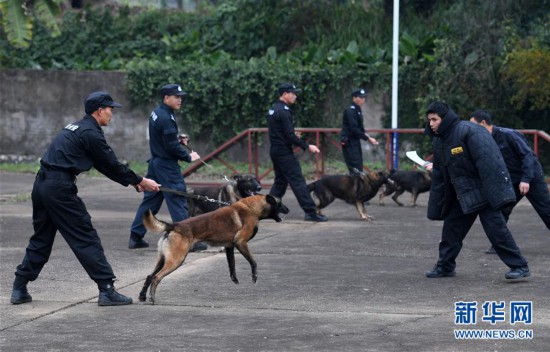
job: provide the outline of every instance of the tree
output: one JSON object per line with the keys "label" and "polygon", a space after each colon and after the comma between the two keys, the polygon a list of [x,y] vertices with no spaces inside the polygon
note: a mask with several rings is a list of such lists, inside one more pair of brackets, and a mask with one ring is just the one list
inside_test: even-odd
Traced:
{"label": "tree", "polygon": [[60,30],[57,22],[57,18],[60,13],[60,5],[63,0],[36,0],[32,1],[18,0],[0,0],[0,9],[2,26],[10,44],[19,48],[25,48],[29,46],[32,39],[33,21],[34,16],[44,22],[46,26],[54,37],[60,34]]}

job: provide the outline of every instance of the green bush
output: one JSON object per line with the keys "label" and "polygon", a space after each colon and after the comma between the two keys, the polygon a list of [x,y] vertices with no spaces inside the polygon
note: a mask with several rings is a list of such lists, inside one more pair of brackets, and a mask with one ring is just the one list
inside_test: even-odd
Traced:
{"label": "green bush", "polygon": [[[129,85],[136,104],[149,104],[157,99],[157,89],[166,82],[179,81],[190,93],[185,102],[185,124],[191,126],[193,131],[208,135],[215,145],[247,127],[265,125],[265,112],[275,97],[276,86],[283,81],[292,81],[305,89],[294,108],[297,126],[339,126],[341,113],[354,86],[362,85],[382,93],[387,110],[384,126],[389,128],[392,49],[392,10],[390,1],[272,0],[221,0],[194,13],[109,6],[89,4],[85,11],[66,11],[60,22],[58,36],[52,37],[44,24],[35,20],[32,40],[28,49],[17,49],[8,44],[5,33],[0,33],[0,68],[95,70],[122,70],[127,72]],[[547,129],[550,113],[544,70],[550,46],[547,11],[541,11],[540,1],[524,0],[480,1],[472,0],[402,0],[401,4],[399,76],[399,128],[422,127],[425,108],[430,101],[438,99],[448,101],[463,119],[473,109],[483,108],[491,111],[497,124],[517,128]],[[548,171],[550,167],[550,156],[545,150],[542,159]],[[527,77],[538,78],[541,84],[534,84]]]}

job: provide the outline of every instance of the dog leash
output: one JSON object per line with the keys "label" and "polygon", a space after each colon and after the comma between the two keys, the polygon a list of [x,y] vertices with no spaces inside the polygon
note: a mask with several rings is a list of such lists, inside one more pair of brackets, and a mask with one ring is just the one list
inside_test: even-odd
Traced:
{"label": "dog leash", "polygon": [[199,195],[191,193],[176,190],[164,187],[160,186],[162,187],[159,187],[160,191],[164,192],[171,193],[183,196],[208,202],[217,203],[224,205],[231,205],[231,203],[218,200],[210,198],[207,196]]}
{"label": "dog leash", "polygon": [[[188,145],[189,141],[189,136],[185,134],[182,134],[178,135],[178,140],[181,145],[192,153],[193,152],[194,152],[192,148]],[[210,165],[200,158],[198,160],[206,166],[213,169],[213,167],[214,166]],[[188,142],[184,143],[184,141],[185,140]]]}

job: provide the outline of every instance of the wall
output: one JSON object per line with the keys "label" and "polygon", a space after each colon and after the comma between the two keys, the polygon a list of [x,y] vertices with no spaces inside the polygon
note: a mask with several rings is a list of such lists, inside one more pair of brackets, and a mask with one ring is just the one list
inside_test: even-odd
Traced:
{"label": "wall", "polygon": [[84,99],[91,91],[106,90],[124,107],[115,110],[110,126],[103,128],[107,140],[119,158],[129,160],[146,160],[149,156],[147,137],[147,125],[148,109],[132,108],[129,102],[124,73],[109,71],[56,71],[22,70],[0,70],[0,119],[2,123],[0,129],[0,154],[30,155],[40,157],[59,130],[69,123],[82,118],[84,114]]}
{"label": "wall", "polygon": [[[32,70],[0,70],[0,145],[0,155],[12,154],[32,156],[38,158],[42,155],[55,135],[66,125],[84,116],[84,99],[91,92],[101,90],[108,91],[114,99],[122,104],[123,108],[115,110],[110,126],[103,128],[107,140],[119,158],[130,161],[146,161],[150,155],[147,137],[147,119],[154,106],[138,108],[132,106],[129,101],[129,94],[124,73],[111,71],[54,71]],[[365,118],[366,129],[380,128],[380,121],[383,114],[383,96],[368,94],[366,105],[363,109]],[[192,146],[203,156],[209,154],[214,148],[206,136],[191,136]],[[374,161],[383,161],[385,157],[384,148],[377,147],[364,143],[365,160]],[[246,143],[242,142],[239,147],[233,147],[224,153],[224,158],[246,161]],[[335,121],[329,125],[340,128],[342,112],[345,106],[339,108],[333,103]],[[261,159],[268,162],[267,144],[264,145]],[[180,123],[180,131],[185,133],[185,127]],[[348,93],[343,101],[350,101]],[[267,102],[266,111],[271,103]]]}

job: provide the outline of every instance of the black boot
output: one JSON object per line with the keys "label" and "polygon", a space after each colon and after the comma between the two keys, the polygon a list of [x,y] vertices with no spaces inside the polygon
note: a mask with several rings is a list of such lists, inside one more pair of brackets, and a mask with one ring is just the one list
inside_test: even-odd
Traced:
{"label": "black boot", "polygon": [[112,282],[108,283],[97,283],[100,291],[98,299],[98,306],[112,306],[125,305],[132,304],[132,298],[125,296],[121,294],[116,291]]}
{"label": "black boot", "polygon": [[11,297],[10,302],[16,305],[31,302],[32,298],[28,292],[26,287],[29,280],[25,277],[16,275],[16,277],[13,284],[13,288]]}

